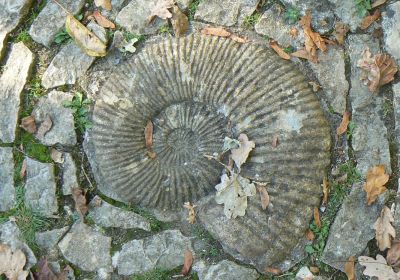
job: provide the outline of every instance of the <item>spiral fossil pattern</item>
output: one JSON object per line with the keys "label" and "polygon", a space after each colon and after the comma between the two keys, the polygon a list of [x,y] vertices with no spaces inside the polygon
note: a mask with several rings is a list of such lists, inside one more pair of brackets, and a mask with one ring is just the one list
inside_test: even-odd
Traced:
{"label": "spiral fossil pattern", "polygon": [[[220,165],[205,158],[205,154],[220,153],[225,136],[236,137],[242,132],[257,144],[242,170],[243,176],[259,181],[267,181],[272,205],[265,211],[261,211],[256,198],[252,199],[245,217],[227,221],[223,216],[222,206],[212,200],[199,211],[200,220],[231,254],[260,267],[269,264],[277,264],[285,260],[289,251],[294,248],[306,229],[313,207],[319,203],[320,184],[329,161],[330,133],[318,100],[299,71],[292,63],[282,60],[266,48],[253,44],[240,44],[228,39],[195,35],[180,39],[170,39],[147,47],[116,70],[103,88],[93,110],[93,126],[86,140],[87,152],[100,191],[117,200],[136,203],[146,207],[158,209],[180,209],[185,201],[193,202],[215,192],[214,186],[219,182],[222,170]],[[153,152],[157,155],[153,160],[150,156],[145,144],[144,129],[149,119],[154,123]],[[237,231],[234,237],[229,237],[225,232],[233,229]],[[271,144],[274,137],[278,137],[279,144],[276,148]],[[250,237],[259,240],[259,244],[249,242]],[[243,235],[249,240],[244,241],[238,237]]]}

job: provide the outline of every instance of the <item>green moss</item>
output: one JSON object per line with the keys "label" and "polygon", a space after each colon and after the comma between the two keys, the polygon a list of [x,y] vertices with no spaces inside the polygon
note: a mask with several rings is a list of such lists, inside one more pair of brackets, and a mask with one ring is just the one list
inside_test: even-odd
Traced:
{"label": "green moss", "polygon": [[41,78],[38,76],[34,76],[29,82],[27,85],[28,91],[28,99],[30,102],[33,101],[37,100],[40,97],[45,93],[45,89],[42,86],[41,82]]}
{"label": "green moss", "polygon": [[189,8],[189,13],[188,17],[190,21],[192,21],[200,3],[203,1],[201,0],[194,0],[190,3]]}
{"label": "green moss", "polygon": [[170,26],[167,24],[162,25],[159,29],[159,33],[163,35],[167,35],[168,33],[168,35],[172,34],[172,30]]}
{"label": "green moss", "polygon": [[284,19],[290,24],[293,24],[297,22],[299,20],[300,16],[300,12],[298,8],[294,7],[290,7],[285,11],[284,15]]}
{"label": "green moss", "polygon": [[[140,275],[136,275],[131,277],[130,280],[163,280],[174,279],[173,275],[174,276],[179,275],[180,275],[181,268],[180,267],[173,270],[167,270],[158,268],[148,272]],[[194,273],[189,274],[191,275],[185,277],[184,279],[191,280],[198,280],[198,276]],[[181,278],[175,278],[175,279],[180,279]]]}
{"label": "green moss", "polygon": [[51,162],[50,152],[49,151],[48,147],[41,144],[35,139],[33,135],[25,131],[21,130],[21,132],[16,142],[17,146],[17,147],[21,145],[22,144],[24,148],[24,152],[30,157],[42,162]]}
{"label": "green moss", "polygon": [[246,16],[243,19],[242,26],[246,28],[247,29],[252,29],[255,25],[260,19],[261,18],[261,14],[257,12],[252,15]]}
{"label": "green moss", "polygon": [[79,132],[83,134],[86,130],[92,127],[92,123],[91,122],[88,118],[89,108],[89,106],[92,102],[93,101],[88,99],[80,92],[76,92],[72,100],[73,101],[68,101],[64,103],[64,107],[72,109],[72,112],[74,117],[75,127]]}
{"label": "green moss", "polygon": [[358,15],[361,17],[365,17],[368,13],[369,10],[371,10],[371,0],[354,0],[355,2],[356,7],[358,12]]}
{"label": "green moss", "polygon": [[146,40],[146,36],[141,34],[135,34],[128,32],[124,32],[123,35],[125,40],[129,42],[129,41],[133,39],[137,39],[138,41],[136,42],[144,42]]}
{"label": "green moss", "polygon": [[30,44],[32,41],[32,39],[30,35],[29,34],[28,30],[23,30],[19,33],[18,33],[15,39],[15,42],[24,42],[26,44]]}
{"label": "green moss", "polygon": [[54,38],[54,42],[57,44],[62,44],[67,42],[71,40],[71,37],[66,30],[67,29],[64,29],[62,30],[56,34]]}

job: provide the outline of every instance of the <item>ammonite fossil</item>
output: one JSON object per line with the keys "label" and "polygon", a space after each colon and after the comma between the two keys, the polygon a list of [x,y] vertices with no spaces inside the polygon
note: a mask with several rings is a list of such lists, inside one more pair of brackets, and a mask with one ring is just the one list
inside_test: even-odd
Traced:
{"label": "ammonite fossil", "polygon": [[[109,197],[120,201],[136,203],[148,208],[164,210],[181,209],[185,201],[195,202],[202,198],[215,195],[215,185],[219,183],[223,167],[203,156],[221,152],[225,136],[236,137],[243,132],[257,145],[242,169],[242,175],[250,179],[266,182],[271,201],[267,210],[262,210],[258,197],[253,197],[244,217],[228,220],[223,214],[223,206],[219,205],[212,199],[200,209],[199,217],[204,226],[221,242],[226,250],[238,259],[256,265],[262,272],[266,266],[285,267],[288,263],[291,253],[301,239],[310,221],[313,207],[318,204],[320,196],[320,184],[329,161],[330,133],[318,100],[297,68],[291,63],[283,60],[264,47],[253,44],[240,44],[228,39],[193,35],[182,39],[168,39],[163,42],[148,46],[114,72],[103,88],[93,110],[93,127],[89,133],[86,143],[89,158],[99,190]],[[156,156],[152,158],[145,143],[144,129],[149,119],[154,123],[154,130],[152,151]],[[279,145],[275,147],[271,144],[275,136],[279,138]]]}

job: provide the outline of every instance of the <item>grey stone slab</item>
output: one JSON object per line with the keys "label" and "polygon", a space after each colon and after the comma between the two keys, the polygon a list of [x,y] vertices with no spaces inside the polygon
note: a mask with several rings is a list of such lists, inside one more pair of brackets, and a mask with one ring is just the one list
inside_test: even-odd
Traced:
{"label": "grey stone slab", "polygon": [[193,270],[198,273],[199,280],[216,280],[214,279],[223,280],[229,280],[233,279],[238,280],[254,280],[258,279],[259,275],[255,269],[253,269],[239,265],[234,262],[227,260],[223,260],[218,263],[210,266],[206,265],[204,261],[199,261],[193,265]]}
{"label": "grey stone slab", "polygon": [[111,247],[111,238],[103,235],[91,227],[86,225],[81,222],[78,222],[73,225],[71,229],[58,244],[58,246],[64,256],[68,261],[85,271],[97,271],[101,269],[107,272],[112,272],[110,251]]}
{"label": "grey stone slab", "polygon": [[30,6],[31,6],[32,0],[4,0],[0,2],[0,59],[2,58],[2,54],[4,54],[5,50],[5,44],[7,35],[11,32],[17,27],[21,20],[28,11]]}
{"label": "grey stone slab", "polygon": [[140,274],[153,269],[156,268],[172,269],[183,264],[184,260],[184,253],[186,249],[191,250],[191,244],[190,239],[182,235],[181,231],[175,230],[168,230],[158,234],[142,239],[133,240],[125,243],[119,253],[117,262],[118,274],[125,275]]}
{"label": "grey stone slab", "polygon": [[195,14],[195,19],[214,23],[220,25],[228,26],[232,26],[238,23],[241,24],[245,16],[251,15],[255,10],[258,4],[259,0],[205,0],[200,3]]}
{"label": "grey stone slab", "polygon": [[32,114],[38,126],[48,115],[52,121],[52,128],[43,136],[35,134],[36,136],[41,143],[51,146],[57,144],[73,146],[77,143],[74,120],[71,108],[64,108],[64,102],[72,100],[73,96],[72,93],[53,90],[45,96],[41,97],[37,104],[35,106]]}
{"label": "grey stone slab", "polygon": [[48,217],[52,217],[57,212],[58,208],[56,193],[56,187],[54,175],[54,168],[53,164],[43,163],[39,162],[27,157],[26,159],[27,161],[25,193],[25,204],[33,210],[37,211],[43,215]]}
{"label": "grey stone slab", "polygon": [[384,42],[386,50],[400,62],[400,6],[400,2],[396,2],[387,6],[386,10],[382,14],[382,28],[384,32]]}
{"label": "grey stone slab", "polygon": [[184,11],[188,9],[189,7],[189,3],[190,5],[191,0],[177,0],[176,2],[179,8]]}
{"label": "grey stone slab", "polygon": [[51,230],[43,232],[38,232],[35,234],[35,238],[36,242],[38,245],[46,254],[47,259],[52,260],[57,260],[59,257],[59,251],[57,245],[59,241],[64,235],[68,230],[70,228],[67,226],[65,227]]}
{"label": "grey stone slab", "polygon": [[119,12],[116,19],[116,23],[127,30],[129,32],[136,34],[153,34],[157,33],[161,26],[167,23],[167,21],[156,17],[149,25],[148,18],[151,13],[151,11],[157,1],[155,0],[142,1],[140,0],[133,0]]}
{"label": "grey stone slab", "polygon": [[352,35],[348,36],[348,52],[350,57],[351,67],[351,86],[349,94],[352,108],[352,120],[355,125],[354,131],[352,137],[352,144],[357,162],[357,168],[364,176],[370,167],[380,164],[384,164],[387,172],[390,174],[391,170],[389,144],[387,134],[387,130],[382,119],[383,101],[381,95],[370,92],[367,86],[360,80],[361,70],[357,66],[357,62],[361,59],[363,51],[368,47],[373,55],[379,52],[379,42],[366,34],[360,35]]}
{"label": "grey stone slab", "polygon": [[77,176],[77,172],[76,165],[70,153],[65,153],[64,156],[64,161],[62,164],[62,189],[63,195],[69,195],[71,194],[71,190],[73,187],[77,187],[79,186]]}
{"label": "grey stone slab", "polygon": [[356,2],[355,1],[343,0],[329,0],[329,2],[333,5],[333,9],[336,16],[344,23],[349,25],[351,31],[354,32],[360,24],[362,20],[362,18],[359,14],[356,6]]}
{"label": "grey stone slab", "polygon": [[146,219],[139,215],[131,211],[121,209],[110,204],[103,200],[99,196],[95,196],[90,203],[89,215],[94,221],[97,224],[104,227],[116,227],[126,229],[140,229],[150,231],[150,223]]}
{"label": "grey stone slab", "polygon": [[13,177],[14,173],[13,150],[13,148],[9,147],[0,147],[0,211],[7,211],[14,207],[15,199],[15,193]]}
{"label": "grey stone slab", "polygon": [[344,50],[340,48],[330,47],[327,52],[320,52],[318,56],[319,60],[319,63],[308,63],[313,70],[318,78],[319,82],[323,89],[325,99],[327,99],[328,103],[332,106],[335,112],[342,114],[346,111],[346,100],[349,89],[349,84],[346,78],[345,71],[345,57]]}
{"label": "grey stone slab", "polygon": [[[397,145],[399,145],[400,143],[400,83],[397,83],[392,85],[393,93],[393,104],[394,108],[395,126],[395,132]],[[395,209],[394,224],[396,231],[396,236],[400,236],[400,188],[398,188],[396,200],[395,198]],[[397,157],[399,158],[400,154],[398,151]],[[400,186],[400,179],[398,182],[398,186]]]}
{"label": "grey stone slab", "polygon": [[16,224],[11,221],[0,224],[0,243],[9,245],[14,252],[19,249],[23,251],[27,259],[26,264],[24,268],[28,269],[36,264],[37,260],[33,252],[29,247],[24,241],[20,230]]}
{"label": "grey stone slab", "polygon": [[344,270],[344,260],[347,260],[351,256],[359,256],[365,249],[369,241],[374,238],[375,234],[374,224],[379,215],[382,208],[385,202],[385,194],[380,195],[376,202],[369,206],[366,203],[366,193],[363,189],[361,183],[353,186],[351,193],[346,197],[338,213],[332,226],[331,226],[329,235],[322,257],[322,261],[339,270]]}
{"label": "grey stone slab", "polygon": [[15,138],[15,134],[18,120],[18,113],[20,109],[20,103],[21,95],[28,77],[34,58],[32,52],[21,42],[13,45],[11,52],[6,64],[2,75],[0,78],[0,140],[7,143],[13,142]]}
{"label": "grey stone slab", "polygon": [[[50,47],[57,33],[61,31],[64,27],[67,14],[56,2],[52,1],[47,1],[47,3],[37,17],[33,22],[30,28],[29,33],[33,40],[47,47]],[[86,0],[58,0],[61,5],[72,14],[77,15],[82,8]]]}

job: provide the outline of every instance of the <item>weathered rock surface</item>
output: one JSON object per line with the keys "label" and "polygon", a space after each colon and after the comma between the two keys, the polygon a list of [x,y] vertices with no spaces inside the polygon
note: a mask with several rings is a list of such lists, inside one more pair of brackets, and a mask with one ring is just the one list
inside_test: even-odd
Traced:
{"label": "weathered rock surface", "polygon": [[232,26],[237,23],[241,24],[245,16],[250,16],[255,10],[258,4],[259,0],[205,0],[200,3],[195,14],[195,19],[214,23],[220,25],[228,26]]}
{"label": "weathered rock surface", "polygon": [[121,209],[110,204],[103,200],[97,195],[90,203],[90,207],[89,214],[96,224],[105,227],[117,227],[125,229],[133,229],[133,228],[146,230],[147,231],[151,231],[150,224],[146,219],[139,215],[131,211]]}
{"label": "weathered rock surface", "polygon": [[73,146],[77,143],[76,135],[74,125],[74,120],[71,108],[64,108],[64,102],[72,100],[73,96],[72,93],[53,90],[45,96],[41,97],[39,101],[36,105],[32,113],[38,126],[48,115],[52,121],[52,128],[43,136],[36,135],[39,141],[45,145],[51,146],[57,144]]}
{"label": "weathered rock surface", "polygon": [[311,272],[308,267],[305,266],[300,268],[296,275],[296,280],[303,280],[314,279],[314,275]]}
{"label": "weathered rock surface", "polygon": [[[47,4],[39,14],[32,24],[30,28],[29,33],[33,40],[48,47],[52,44],[57,33],[63,29],[65,23],[65,19],[67,15],[66,11],[61,8],[56,2],[52,1],[47,1]],[[75,15],[79,13],[83,6],[86,0],[59,0],[59,3],[72,14]]]}
{"label": "weathered rock surface", "polygon": [[7,35],[15,29],[18,25],[23,17],[27,12],[33,0],[5,0],[0,2],[0,60],[5,50],[5,44]]}
{"label": "weathered rock surface", "polygon": [[256,270],[239,265],[234,262],[226,260],[223,260],[218,263],[214,265],[208,266],[202,261],[197,262],[193,266],[193,270],[198,273],[199,280],[229,280],[233,279],[238,280],[256,280],[259,276]]}
{"label": "weathered rock surface", "polygon": [[103,235],[91,227],[86,225],[81,222],[78,222],[73,225],[71,229],[58,244],[58,246],[63,255],[67,260],[85,271],[97,271],[102,269],[108,272],[112,271],[110,251],[111,247],[111,238]]}
{"label": "weathered rock surface", "polygon": [[352,120],[355,125],[354,131],[352,137],[352,144],[357,161],[357,168],[364,176],[369,168],[379,164],[384,164],[387,172],[391,172],[390,156],[388,139],[387,134],[387,130],[382,119],[381,112],[383,109],[383,101],[381,96],[375,93],[369,91],[367,86],[363,84],[360,78],[361,73],[360,68],[357,67],[357,63],[360,59],[364,50],[369,47],[371,53],[375,54],[379,52],[379,42],[368,35],[348,35],[349,47],[348,45],[351,65],[351,86],[349,95],[352,107]]}
{"label": "weathered rock surface", "polygon": [[68,226],[63,228],[55,229],[43,232],[39,232],[35,234],[35,238],[36,242],[40,248],[46,252],[46,254],[47,258],[51,260],[55,260],[59,257],[59,253],[58,249],[57,244],[64,234],[68,231],[69,227]]}
{"label": "weathered rock surface", "polygon": [[384,41],[386,50],[400,62],[400,43],[399,45],[400,39],[400,2],[396,2],[387,6],[386,11],[382,13],[382,26],[384,33]]}
{"label": "weathered rock surface", "polygon": [[24,268],[27,269],[31,268],[32,266],[36,264],[37,260],[33,252],[29,247],[24,241],[20,231],[18,227],[14,222],[9,221],[0,225],[0,243],[9,245],[14,252],[19,249],[23,251],[27,259],[26,264]]}
{"label": "weathered rock surface", "polygon": [[346,24],[348,24],[350,28],[350,30],[354,32],[360,24],[361,22],[363,17],[359,15],[356,5],[356,1],[342,0],[327,0],[333,5],[333,9],[335,14],[340,20]]}
{"label": "weathered rock surface", "polygon": [[[400,140],[400,83],[397,83],[392,85],[393,93],[393,103],[394,109],[395,125],[395,129],[396,141],[399,146]],[[395,209],[394,224],[396,231],[396,236],[400,236],[400,188],[398,188],[397,196],[395,202],[396,204]],[[399,157],[400,155],[398,152],[397,156]],[[400,179],[398,183],[400,187]]]}
{"label": "weathered rock surface", "polygon": [[64,161],[62,165],[62,189],[63,195],[69,195],[71,194],[71,190],[73,187],[77,187],[79,186],[77,176],[77,172],[75,163],[70,153],[64,153]]}
{"label": "weathered rock surface", "polygon": [[189,7],[189,3],[190,5],[191,0],[177,0],[176,2],[179,8],[184,11],[188,9]]}
{"label": "weathered rock surface", "polygon": [[14,44],[12,48],[11,53],[5,66],[4,71],[0,79],[0,140],[7,143],[13,142],[15,138],[16,127],[17,125],[21,94],[27,80],[34,58],[32,53],[21,41],[20,43]]}
{"label": "weathered rock surface", "polygon": [[157,1],[155,0],[141,1],[143,0],[132,0],[129,4],[122,9],[117,16],[116,23],[123,27],[129,32],[136,34],[154,34],[158,32],[159,28],[163,25],[167,23],[167,21],[157,17],[149,24],[148,22],[148,18],[151,14],[151,10],[154,6]]}
{"label": "weathered rock surface", "polygon": [[58,209],[58,206],[56,194],[56,187],[54,175],[54,168],[53,164],[39,162],[27,157],[26,181],[25,190],[25,204],[31,208],[37,211],[43,215],[48,217],[52,217],[54,213],[56,213]]}
{"label": "weathered rock surface", "polygon": [[125,275],[139,274],[157,268],[172,269],[183,264],[184,258],[184,251],[187,249],[191,250],[191,244],[190,239],[182,235],[181,231],[175,230],[168,230],[147,238],[129,241],[123,245],[121,250],[119,253],[117,261],[118,274]]}
{"label": "weathered rock surface", "polygon": [[331,47],[326,53],[322,52],[318,54],[319,63],[311,63],[309,64],[314,71],[323,89],[324,95],[328,102],[333,108],[335,112],[342,114],[346,111],[346,99],[349,89],[349,84],[346,79],[345,72],[345,62],[344,53],[343,49]]}
{"label": "weathered rock surface", "polygon": [[8,147],[0,147],[0,212],[9,210],[14,207],[15,199],[15,193],[13,177],[14,173],[13,149],[14,148]]}
{"label": "weathered rock surface", "polygon": [[368,241],[374,238],[375,234],[374,224],[379,215],[385,200],[385,195],[381,195],[373,205],[367,207],[366,200],[366,193],[362,188],[361,184],[354,185],[350,194],[345,199],[340,210],[337,214],[334,222],[330,229],[329,236],[322,256],[322,260],[331,266],[343,271],[344,269],[344,264],[343,260],[347,260],[351,256],[359,256],[366,248]]}

